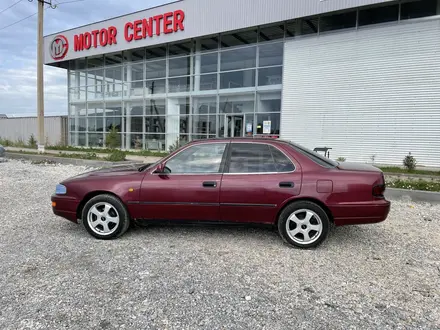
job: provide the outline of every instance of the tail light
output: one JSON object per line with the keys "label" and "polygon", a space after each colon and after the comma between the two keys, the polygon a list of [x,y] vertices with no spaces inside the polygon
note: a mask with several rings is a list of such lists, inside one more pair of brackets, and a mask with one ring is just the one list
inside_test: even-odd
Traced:
{"label": "tail light", "polygon": [[380,198],[384,198],[384,193],[386,189],[386,186],[384,176],[382,172],[381,174],[381,178],[380,183],[374,186],[373,187],[372,193],[374,197]]}

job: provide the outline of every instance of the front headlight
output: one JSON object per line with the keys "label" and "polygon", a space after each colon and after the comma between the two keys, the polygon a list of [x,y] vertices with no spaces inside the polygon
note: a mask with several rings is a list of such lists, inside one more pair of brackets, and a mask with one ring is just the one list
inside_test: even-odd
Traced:
{"label": "front headlight", "polygon": [[60,184],[57,184],[56,187],[56,191],[54,192],[58,195],[63,195],[67,193],[67,189],[64,185]]}

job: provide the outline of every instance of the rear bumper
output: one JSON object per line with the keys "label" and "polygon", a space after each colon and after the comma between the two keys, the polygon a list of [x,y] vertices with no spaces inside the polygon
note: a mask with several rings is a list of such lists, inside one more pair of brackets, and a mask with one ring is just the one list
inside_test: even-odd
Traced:
{"label": "rear bumper", "polygon": [[77,209],[80,202],[75,198],[67,196],[56,195],[52,195],[51,198],[52,206],[52,210],[54,214],[58,216],[78,224],[77,213]]}
{"label": "rear bumper", "polygon": [[384,199],[362,203],[353,203],[341,204],[329,206],[333,216],[336,227],[337,226],[367,224],[378,223],[387,219],[391,206],[391,202]]}

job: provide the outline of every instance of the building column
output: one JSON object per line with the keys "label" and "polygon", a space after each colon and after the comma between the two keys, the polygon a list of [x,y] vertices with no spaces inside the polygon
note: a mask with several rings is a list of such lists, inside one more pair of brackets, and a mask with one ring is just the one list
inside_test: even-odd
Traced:
{"label": "building column", "polygon": [[[75,87],[77,91],[77,95],[76,100],[78,100],[81,98],[80,81],[80,73],[79,71],[75,71]],[[76,132],[79,126],[79,113],[80,107],[76,105],[74,107],[75,110],[74,115],[75,130]],[[79,145],[79,134],[77,133],[75,133],[74,138],[74,145],[77,146]]]}
{"label": "building column", "polygon": [[200,91],[200,83],[201,63],[201,57],[200,53],[201,49],[201,45],[200,40],[196,40],[196,53],[194,57],[194,71],[195,75],[194,78],[194,91]]}
{"label": "building column", "polygon": [[[125,114],[124,118],[125,122],[125,149],[131,149],[131,112],[132,108],[131,103],[127,102],[125,105]],[[131,98],[132,65],[132,57],[130,52],[126,55],[128,64],[124,67],[127,73],[126,77],[126,81],[124,83],[127,87],[127,94],[128,94],[127,98]]]}

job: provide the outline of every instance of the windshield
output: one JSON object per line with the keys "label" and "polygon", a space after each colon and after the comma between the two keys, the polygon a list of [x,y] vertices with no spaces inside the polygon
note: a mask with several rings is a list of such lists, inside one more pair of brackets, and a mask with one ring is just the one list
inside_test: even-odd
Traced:
{"label": "windshield", "polygon": [[325,167],[331,167],[331,168],[335,167],[339,165],[339,163],[318,153],[307,148],[301,145],[294,143],[290,141],[285,141],[288,143],[297,151],[305,155],[318,164]]}

